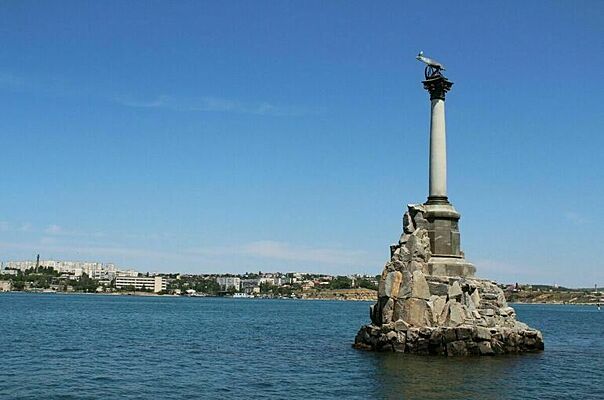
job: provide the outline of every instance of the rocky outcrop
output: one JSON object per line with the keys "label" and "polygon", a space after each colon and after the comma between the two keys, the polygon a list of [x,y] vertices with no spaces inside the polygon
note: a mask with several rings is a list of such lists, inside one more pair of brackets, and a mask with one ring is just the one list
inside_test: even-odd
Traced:
{"label": "rocky outcrop", "polygon": [[485,355],[543,350],[543,339],[541,333],[516,320],[515,310],[507,304],[503,291],[494,282],[473,277],[430,275],[428,265],[431,255],[430,242],[426,228],[427,222],[423,205],[410,205],[403,218],[403,233],[398,243],[391,246],[391,257],[385,266],[379,283],[377,304],[370,306],[371,324],[362,327],[355,339],[354,347],[373,350],[387,350],[412,353],[454,355],[476,354]]}
{"label": "rocky outcrop", "polygon": [[304,299],[328,300],[369,301],[374,300],[376,297],[377,291],[372,289],[358,288],[353,288],[351,289],[343,289],[321,290],[311,290],[302,292],[299,296],[299,298]]}
{"label": "rocky outcrop", "polygon": [[400,321],[379,326],[373,325],[363,326],[356,336],[354,346],[358,348],[377,351],[393,351],[395,352],[454,356],[467,355],[492,355],[510,353],[535,352],[543,349],[543,338],[540,331],[531,329],[496,327],[491,328],[461,325],[457,327],[412,327]]}

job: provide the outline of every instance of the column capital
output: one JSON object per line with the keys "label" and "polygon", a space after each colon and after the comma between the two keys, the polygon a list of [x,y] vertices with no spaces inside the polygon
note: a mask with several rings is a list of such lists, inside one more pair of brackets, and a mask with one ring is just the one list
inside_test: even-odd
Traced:
{"label": "column capital", "polygon": [[454,82],[450,82],[448,79],[441,75],[438,75],[422,81],[424,87],[430,94],[430,100],[438,99],[445,100],[445,95],[451,88]]}

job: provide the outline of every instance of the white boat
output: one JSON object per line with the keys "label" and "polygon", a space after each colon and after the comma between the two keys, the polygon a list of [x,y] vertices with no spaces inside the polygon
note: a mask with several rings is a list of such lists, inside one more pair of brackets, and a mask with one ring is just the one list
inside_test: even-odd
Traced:
{"label": "white boat", "polygon": [[245,293],[234,293],[233,296],[233,298],[254,298],[254,295]]}

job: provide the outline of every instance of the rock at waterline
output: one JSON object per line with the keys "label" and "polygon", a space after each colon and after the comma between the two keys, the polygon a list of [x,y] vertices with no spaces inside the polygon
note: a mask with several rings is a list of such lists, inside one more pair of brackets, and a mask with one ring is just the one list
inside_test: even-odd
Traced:
{"label": "rock at waterline", "polygon": [[391,259],[386,265],[380,281],[377,304],[371,306],[370,313],[372,323],[361,328],[355,339],[354,347],[367,350],[454,356],[481,355],[491,355],[540,351],[544,349],[543,337],[540,331],[530,328],[525,324],[516,320],[516,314],[513,308],[508,306],[502,290],[494,282],[470,276],[452,276],[430,275],[428,264],[431,256],[430,243],[421,206],[411,206],[403,219],[405,226],[400,243],[391,247]]}

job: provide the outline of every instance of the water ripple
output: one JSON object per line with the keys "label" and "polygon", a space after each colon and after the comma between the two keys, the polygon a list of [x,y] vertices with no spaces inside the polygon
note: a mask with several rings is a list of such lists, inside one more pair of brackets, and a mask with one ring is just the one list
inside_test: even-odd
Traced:
{"label": "water ripple", "polygon": [[368,353],[352,349],[350,345],[360,325],[366,323],[368,303],[318,301],[219,299],[27,294],[0,294],[0,307],[3,311],[0,327],[0,346],[3,350],[0,368],[0,398],[17,399],[146,399],[150,398],[169,399],[191,398],[210,399],[248,398],[329,399],[482,399],[603,398],[604,365],[601,360],[604,349],[604,313],[587,306],[516,306],[520,319],[544,331],[546,351],[540,354],[486,358],[447,358]]}

